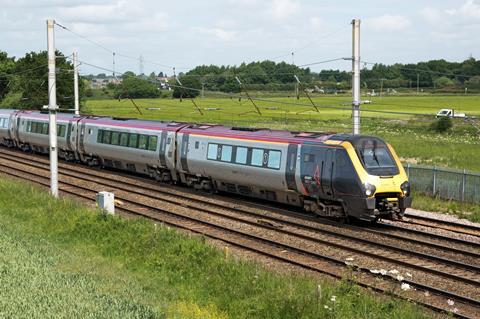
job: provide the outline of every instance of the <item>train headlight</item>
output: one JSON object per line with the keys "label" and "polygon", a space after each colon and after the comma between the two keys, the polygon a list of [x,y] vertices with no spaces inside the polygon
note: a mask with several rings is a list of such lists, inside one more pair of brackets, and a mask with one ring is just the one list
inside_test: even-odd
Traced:
{"label": "train headlight", "polygon": [[408,181],[407,181],[403,183],[402,183],[400,187],[404,195],[405,196],[409,196],[411,189],[410,185]]}
{"label": "train headlight", "polygon": [[364,188],[365,186],[365,195],[368,197],[372,196],[375,192],[376,191],[376,187],[373,185],[369,183],[365,183]]}

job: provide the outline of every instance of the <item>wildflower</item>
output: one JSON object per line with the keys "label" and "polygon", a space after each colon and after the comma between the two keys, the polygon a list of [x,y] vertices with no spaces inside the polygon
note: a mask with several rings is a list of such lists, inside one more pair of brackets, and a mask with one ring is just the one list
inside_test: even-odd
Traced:
{"label": "wildflower", "polygon": [[332,308],[327,305],[324,305],[324,308],[328,310],[332,310]]}
{"label": "wildflower", "polygon": [[431,296],[429,295],[431,294],[427,291],[425,291],[424,295],[427,297]]}
{"label": "wildflower", "polygon": [[458,308],[455,307],[452,311],[453,313],[457,313],[458,312]]}
{"label": "wildflower", "polygon": [[450,299],[447,300],[448,305],[453,306],[454,305],[454,301]]}
{"label": "wildflower", "polygon": [[403,281],[404,279],[404,277],[400,275],[397,275],[396,279],[399,281]]}
{"label": "wildflower", "polygon": [[401,285],[401,289],[405,291],[407,291],[411,289],[410,285],[406,283],[402,283]]}
{"label": "wildflower", "polygon": [[330,300],[333,302],[337,301],[336,300],[336,296],[334,295],[333,294]]}

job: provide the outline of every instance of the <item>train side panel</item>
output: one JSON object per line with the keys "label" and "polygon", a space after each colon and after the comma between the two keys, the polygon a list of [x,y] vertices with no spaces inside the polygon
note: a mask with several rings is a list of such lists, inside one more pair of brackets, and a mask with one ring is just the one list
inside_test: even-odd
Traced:
{"label": "train side panel", "polygon": [[148,175],[148,166],[155,166],[159,165],[158,149],[159,145],[159,136],[158,132],[147,130],[123,128],[112,126],[99,125],[90,122],[84,124],[83,131],[83,135],[80,136],[80,143],[84,144],[78,147],[88,156],[94,156],[100,158],[103,164],[106,166],[127,170]]}
{"label": "train side panel", "polygon": [[[19,147],[25,150],[32,150],[43,153],[47,153],[49,146],[49,119],[47,114],[28,112],[21,112],[17,115],[16,124],[16,128],[17,142]],[[71,151],[67,138],[67,131],[69,119],[74,116],[67,115],[57,116],[57,143],[60,157],[65,157],[66,151]]]}
{"label": "train side panel", "polygon": [[189,178],[193,178],[198,187],[198,182],[202,183],[202,179],[211,180],[215,189],[243,195],[261,198],[300,206],[302,201],[296,191],[294,170],[287,176],[287,165],[289,150],[293,161],[297,160],[297,148],[289,148],[289,143],[278,143],[192,134],[178,134],[177,141],[179,146],[177,166],[183,178],[188,184],[192,184]]}
{"label": "train side panel", "polygon": [[0,144],[7,146],[12,146],[12,138],[10,129],[11,127],[14,115],[17,111],[15,110],[0,110]]}

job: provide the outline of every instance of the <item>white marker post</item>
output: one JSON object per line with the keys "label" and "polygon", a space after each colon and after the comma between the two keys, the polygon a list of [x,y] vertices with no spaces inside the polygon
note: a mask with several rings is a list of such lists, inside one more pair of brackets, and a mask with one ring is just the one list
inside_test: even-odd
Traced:
{"label": "white marker post", "polygon": [[74,77],[74,104],[75,116],[79,116],[80,114],[79,100],[79,96],[78,77],[77,52],[73,52],[73,57]]}
{"label": "white marker post", "polygon": [[352,22],[352,99],[353,97],[352,106],[353,132],[354,136],[360,134],[360,20],[355,18]]}
{"label": "white marker post", "polygon": [[47,33],[48,55],[48,91],[49,103],[48,107],[49,113],[49,137],[50,159],[51,183],[51,195],[58,198],[58,161],[57,138],[56,111],[57,113],[56,88],[55,52],[54,37],[54,29],[55,21],[50,18],[47,22]]}

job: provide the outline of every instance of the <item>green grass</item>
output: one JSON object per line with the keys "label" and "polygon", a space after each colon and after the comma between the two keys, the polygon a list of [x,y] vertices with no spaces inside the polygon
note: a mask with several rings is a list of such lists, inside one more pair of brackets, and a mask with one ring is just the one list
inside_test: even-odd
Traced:
{"label": "green grass", "polygon": [[[347,96],[315,96],[314,101],[319,107],[320,113],[315,112],[309,101],[304,96],[298,101],[292,97],[265,97],[265,101],[256,101],[263,115],[257,114],[251,102],[244,98],[240,101],[235,98],[196,98],[196,102],[203,111],[204,115],[199,114],[190,100],[185,99],[181,102],[176,99],[151,99],[135,100],[136,104],[141,108],[143,115],[138,114],[130,100],[88,100],[83,111],[91,114],[163,120],[169,120],[263,127],[275,129],[304,130],[316,130],[342,132],[351,132],[351,111],[327,108],[329,106],[348,108],[351,98]],[[408,113],[435,114],[440,108],[453,108],[470,116],[480,117],[480,96],[460,96],[456,95],[446,96],[422,95],[418,96],[405,96],[371,97],[372,104],[362,106],[362,133],[380,136],[392,144],[401,158],[414,163],[480,171],[480,163],[477,159],[480,155],[479,131],[471,124],[460,119],[454,120],[454,129],[446,134],[435,133],[430,128],[430,124],[434,121],[434,117],[428,117],[400,114],[371,113],[366,110],[376,110]],[[288,105],[278,103],[277,101],[292,103]]]}
{"label": "green grass", "polygon": [[[97,213],[67,199],[55,200],[37,188],[1,178],[0,186],[0,317],[17,318],[25,317],[40,318],[221,318],[428,318],[427,313],[410,303],[372,294],[346,282],[335,284],[298,274],[282,274],[269,271],[257,264],[226,257],[222,252],[210,246],[201,237],[190,237],[167,227],[157,226],[143,220],[127,220]],[[319,283],[322,288],[321,296],[317,299],[316,288]],[[336,302],[330,301],[335,294]]]}
{"label": "green grass", "polygon": [[452,215],[474,222],[480,223],[480,205],[471,204],[445,200],[428,196],[417,192],[413,194],[413,198],[412,207],[420,210],[443,213]]}

